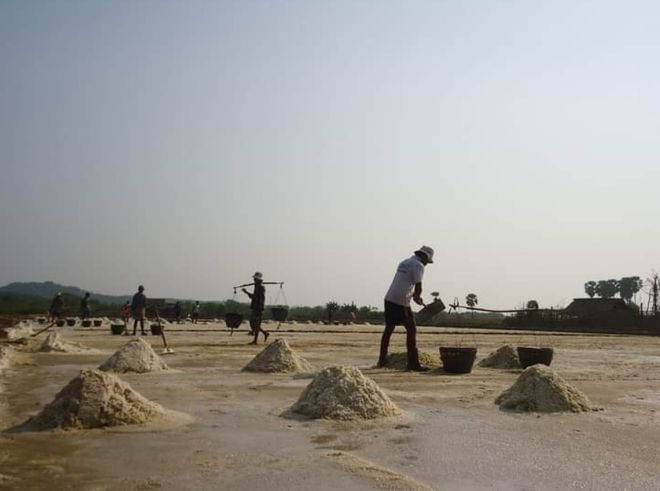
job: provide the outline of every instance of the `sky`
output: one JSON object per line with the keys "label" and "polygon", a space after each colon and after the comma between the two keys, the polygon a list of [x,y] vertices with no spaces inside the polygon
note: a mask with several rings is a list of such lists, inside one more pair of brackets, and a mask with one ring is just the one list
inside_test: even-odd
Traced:
{"label": "sky", "polygon": [[[331,300],[379,307],[399,262],[424,243],[436,249],[435,263],[426,267],[424,292],[438,291],[446,304],[473,291],[483,307],[510,308],[534,298],[544,307],[562,305],[582,295],[585,281],[640,275],[659,269],[660,87],[660,3],[653,1],[387,1],[54,1],[5,0],[0,9],[0,283],[49,280],[109,294],[128,294],[144,283],[148,296],[215,300],[232,298],[232,286],[249,281],[254,271],[262,271],[267,281],[282,281],[290,305],[319,305]],[[276,288],[268,290],[267,301],[276,301]]]}

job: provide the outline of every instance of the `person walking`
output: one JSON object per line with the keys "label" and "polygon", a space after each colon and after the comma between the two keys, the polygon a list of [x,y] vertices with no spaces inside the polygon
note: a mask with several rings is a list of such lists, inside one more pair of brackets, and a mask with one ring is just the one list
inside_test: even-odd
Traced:
{"label": "person walking", "polygon": [[201,307],[199,301],[196,301],[194,305],[193,306],[191,315],[192,321],[193,324],[197,324],[198,322]]}
{"label": "person walking", "polygon": [[270,333],[262,329],[261,325],[263,312],[265,305],[265,288],[263,284],[263,276],[261,272],[256,272],[253,276],[254,284],[254,289],[253,293],[248,292],[244,287],[242,290],[251,299],[251,303],[250,307],[251,311],[250,322],[250,326],[255,339],[250,344],[257,345],[258,337],[260,332],[264,334],[264,342],[266,342]]}
{"label": "person walking", "polygon": [[83,320],[91,318],[91,302],[90,293],[86,292],[80,303],[81,315]]}
{"label": "person walking", "polygon": [[173,308],[173,312],[175,316],[176,323],[179,324],[181,323],[181,319],[182,309],[181,305],[179,301],[177,301],[174,306]]}
{"label": "person walking", "polygon": [[49,315],[53,324],[62,317],[65,305],[65,301],[61,292],[58,292],[53,299],[50,306],[49,311]]}
{"label": "person walking", "polygon": [[124,330],[124,335],[127,336],[129,335],[128,329],[128,325],[130,317],[131,311],[131,306],[130,301],[126,301],[124,305],[123,304],[120,310],[120,316],[123,322],[125,327]]}
{"label": "person walking", "polygon": [[140,285],[138,288],[138,292],[134,294],[131,304],[131,312],[134,319],[133,334],[135,337],[137,328],[138,321],[140,322],[141,332],[142,335],[146,335],[144,328],[144,324],[146,315],[146,309],[147,299],[143,292],[144,292],[144,286]]}
{"label": "person walking", "polygon": [[399,264],[393,280],[385,298],[385,329],[381,339],[380,354],[377,366],[382,367],[386,366],[390,339],[397,325],[403,325],[406,330],[407,364],[407,369],[414,371],[425,371],[429,369],[420,365],[418,352],[416,344],[416,326],[414,316],[410,304],[411,299],[417,304],[423,306],[422,293],[422,280],[425,266],[433,261],[434,250],[427,246],[422,246],[419,250],[415,251],[414,255]]}

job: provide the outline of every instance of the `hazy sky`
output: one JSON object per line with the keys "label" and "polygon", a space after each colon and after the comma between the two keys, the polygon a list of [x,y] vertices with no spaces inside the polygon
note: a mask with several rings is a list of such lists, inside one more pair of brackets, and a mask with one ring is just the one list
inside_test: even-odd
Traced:
{"label": "hazy sky", "polygon": [[660,3],[653,1],[295,1],[289,2],[47,1],[5,0],[0,7],[0,282],[51,280],[107,293],[130,293],[143,282],[149,295],[222,300],[232,296],[231,285],[248,281],[254,270],[262,270],[267,280],[285,281],[290,304],[320,304],[332,299],[380,306],[398,262],[424,243],[436,248],[436,262],[426,269],[425,291],[439,290],[445,302],[475,291],[484,307],[512,307],[532,297],[547,307],[581,296],[584,281],[646,274],[660,267],[658,195],[660,172]]}

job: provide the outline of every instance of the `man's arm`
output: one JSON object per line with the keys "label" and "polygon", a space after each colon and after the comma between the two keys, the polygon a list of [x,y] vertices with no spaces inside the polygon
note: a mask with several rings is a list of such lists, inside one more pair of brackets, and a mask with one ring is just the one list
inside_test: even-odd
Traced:
{"label": "man's arm", "polygon": [[244,288],[241,290],[251,299],[253,298],[253,294],[248,291]]}
{"label": "man's arm", "polygon": [[413,295],[413,301],[417,304],[423,306],[425,305],[421,297],[422,291],[422,283],[420,282],[415,284]]}

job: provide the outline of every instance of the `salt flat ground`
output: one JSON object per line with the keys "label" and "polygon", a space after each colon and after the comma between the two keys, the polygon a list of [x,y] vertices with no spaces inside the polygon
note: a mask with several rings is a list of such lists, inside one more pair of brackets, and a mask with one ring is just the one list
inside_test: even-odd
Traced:
{"label": "salt flat ground", "polygon": [[[349,423],[293,420],[280,417],[309,382],[309,378],[283,374],[254,374],[239,371],[263,346],[248,346],[244,327],[231,337],[221,324],[170,326],[167,339],[176,352],[163,358],[174,370],[158,373],[120,376],[140,393],[170,409],[190,413],[195,421],[184,427],[14,433],[0,432],[0,489],[146,490],[151,489],[317,490],[406,489],[474,490],[660,489],[660,337],[516,333],[420,328],[419,349],[437,355],[439,345],[477,345],[479,359],[503,344],[554,346],[554,368],[604,410],[582,414],[520,414],[501,411],[492,403],[496,396],[515,381],[518,371],[475,368],[470,375],[422,374],[372,368],[377,358],[380,326],[313,326],[302,324],[269,325],[272,340],[280,337],[317,367],[341,364],[359,366],[407,413],[401,419],[378,422]],[[0,375],[0,429],[7,430],[38,411],[82,368],[96,367],[129,339],[110,335],[108,326],[94,329],[62,328],[64,338],[101,350],[101,354],[32,353]],[[403,329],[393,337],[392,351],[404,351]],[[158,352],[162,349],[161,338],[149,335],[148,339]]]}

